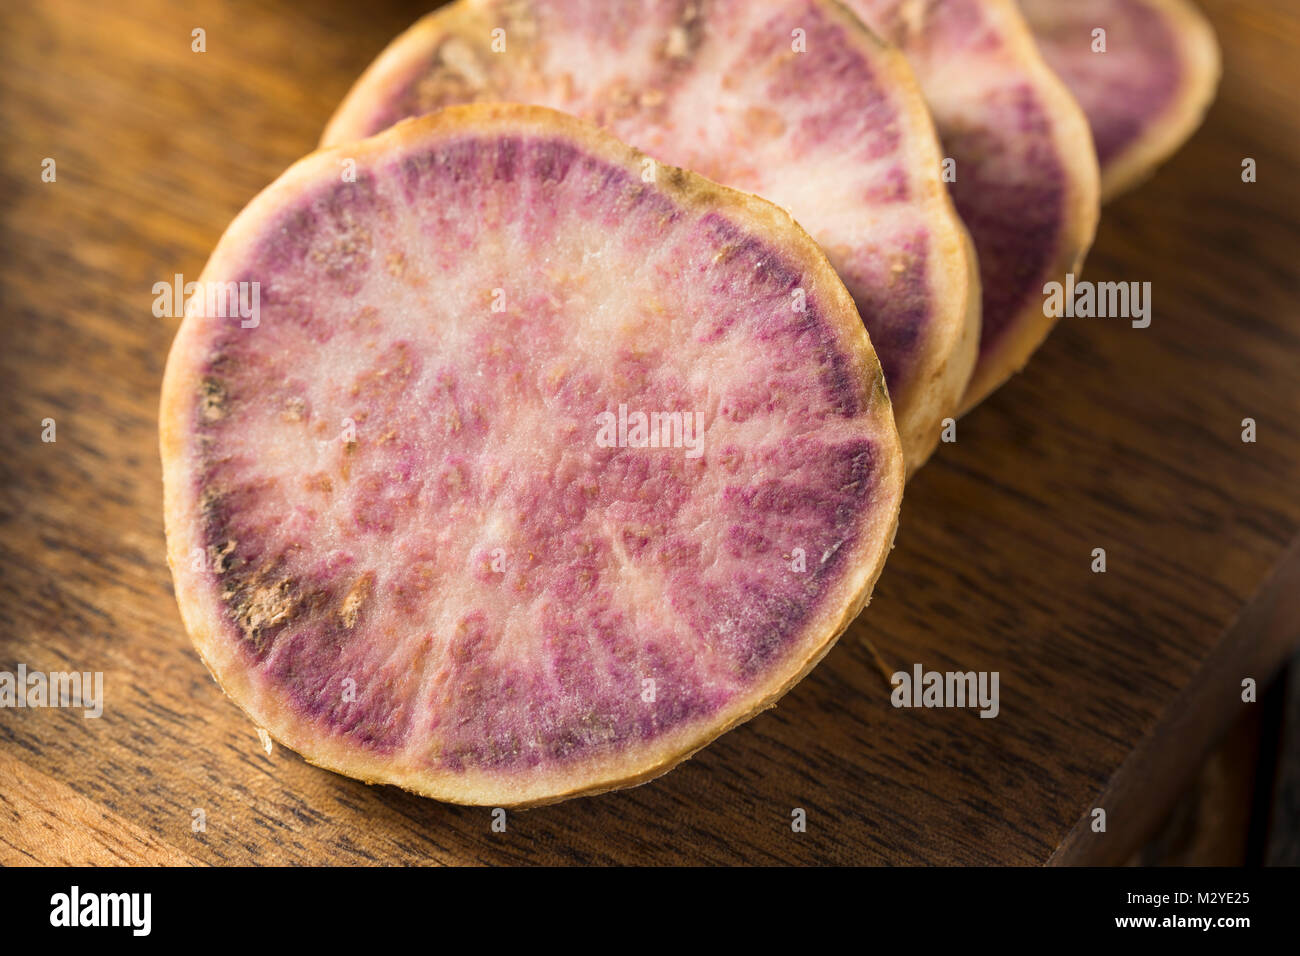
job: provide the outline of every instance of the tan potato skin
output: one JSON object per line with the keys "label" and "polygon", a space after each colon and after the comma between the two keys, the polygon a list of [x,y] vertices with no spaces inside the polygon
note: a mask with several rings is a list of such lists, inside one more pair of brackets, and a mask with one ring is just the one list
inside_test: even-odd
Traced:
{"label": "tan potato skin", "polygon": [[[550,772],[505,776],[473,771],[460,773],[407,765],[348,746],[344,740],[326,737],[251,679],[226,631],[228,621],[205,572],[193,571],[188,556],[200,546],[197,494],[187,438],[193,423],[199,349],[193,345],[199,326],[187,319],[176,336],[166,368],[160,405],[160,436],[168,556],[182,617],[201,658],[223,690],[276,740],[318,766],[371,783],[391,784],[447,802],[506,807],[533,806],[640,784],[668,771],[723,733],[772,705],[817,664],[867,603],[896,534],[905,468],[881,369],[852,300],[818,246],[785,212],[764,200],[713,183],[697,175],[669,167],[659,181],[661,190],[685,206],[719,209],[741,225],[762,232],[767,240],[807,270],[812,288],[840,329],[842,346],[858,355],[859,388],[881,443],[879,492],[861,517],[858,545],[845,575],[795,642],[797,653],[764,684],[757,684],[710,720],[691,723],[627,755],[578,762]],[[200,278],[203,283],[225,275],[230,257],[260,233],[268,216],[322,178],[336,179],[340,155],[359,160],[470,130],[479,133],[533,132],[560,135],[609,162],[639,173],[643,155],[590,124],[545,108],[511,105],[475,105],[449,108],[431,116],[406,121],[377,136],[343,149],[320,150],[299,161],[249,204],[227,229]]]}

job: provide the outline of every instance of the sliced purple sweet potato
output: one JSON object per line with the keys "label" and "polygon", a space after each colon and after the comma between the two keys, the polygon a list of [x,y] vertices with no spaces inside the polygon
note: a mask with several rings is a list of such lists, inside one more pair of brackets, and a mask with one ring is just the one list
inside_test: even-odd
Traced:
{"label": "sliced purple sweet potato", "polygon": [[468,101],[514,101],[553,107],[590,119],[659,158],[785,206],[821,244],[853,295],[885,370],[910,473],[928,457],[940,437],[942,419],[955,413],[973,367],[978,336],[978,277],[968,236],[942,183],[941,158],[928,112],[902,55],[884,45],[838,4],[818,0],[462,0],[429,15],[392,43],[359,80],[331,121],[321,142],[329,146],[370,135],[405,117]]}
{"label": "sliced purple sweet potato", "polygon": [[1078,99],[1090,123],[1101,167],[1102,200],[1109,200],[1147,177],[1192,135],[1212,102],[1220,74],[1220,55],[1211,25],[1188,0],[1091,0],[1086,4],[1067,0],[1019,0],[1044,57]]}
{"label": "sliced purple sweet potato", "polygon": [[777,206],[648,159],[595,126],[541,107],[476,105],[449,109],[297,163],[239,214],[213,253],[197,288],[258,288],[254,317],[188,313],[169,356],[160,412],[168,552],[182,615],[199,653],[226,692],[275,738],[322,767],[451,801],[502,806],[535,804],[644,782],[778,699],[817,662],[866,603],[894,537],[905,471],[882,371],[850,296],[817,244]]}
{"label": "sliced purple sweet potato", "polygon": [[1074,98],[1041,58],[1025,21],[1011,0],[844,0],[871,28],[904,50],[923,89],[947,156],[955,160],[956,179],[950,185],[957,207],[973,237],[979,261],[983,299],[980,355],[962,406],[968,410],[1020,369],[1049,333],[1055,319],[1043,313],[1043,285],[1079,272],[1094,235],[1099,213],[1099,173],[1087,121]]}

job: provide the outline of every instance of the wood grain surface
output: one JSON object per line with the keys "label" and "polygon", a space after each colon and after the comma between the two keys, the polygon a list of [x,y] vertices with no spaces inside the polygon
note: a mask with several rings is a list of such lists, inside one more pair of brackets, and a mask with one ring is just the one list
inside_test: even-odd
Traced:
{"label": "wood grain surface", "polygon": [[[0,710],[0,863],[1042,863],[1122,860],[1152,827],[1218,734],[1242,712],[1242,678],[1266,683],[1300,635],[1300,107],[1300,8],[1292,0],[1206,1],[1224,49],[1225,81],[1205,127],[1152,181],[1105,210],[1088,277],[1152,283],[1154,314],[1147,330],[1122,320],[1065,319],[1025,372],[959,423],[958,436],[909,485],[897,543],[871,605],[816,671],[779,704],[660,780],[637,789],[510,815],[506,833],[492,833],[490,810],[449,806],[319,771],[280,747],[266,754],[250,721],[220,693],[190,647],[177,613],[164,556],[156,419],[161,372],[177,321],[152,317],[153,283],[198,274],[221,231],[244,203],[313,145],[335,104],[375,53],[425,9],[401,3],[60,0],[3,4],[0,46],[0,669],[103,671],[106,703],[99,720],[69,709]],[[970,710],[895,710],[868,640],[891,667],[999,671],[1002,712],[989,721]],[[1106,548],[1108,572],[1091,573],[1091,550]],[[1257,160],[1258,183],[1241,182],[1242,158]],[[792,832],[791,809],[807,810],[807,833]],[[1257,420],[1258,442],[1240,440],[1245,417]],[[1106,835],[1089,826],[1096,807],[1108,811]],[[206,30],[206,53],[191,52],[192,29]],[[44,158],[56,160],[57,182],[41,181]],[[41,441],[45,418],[56,420],[56,442]]]}

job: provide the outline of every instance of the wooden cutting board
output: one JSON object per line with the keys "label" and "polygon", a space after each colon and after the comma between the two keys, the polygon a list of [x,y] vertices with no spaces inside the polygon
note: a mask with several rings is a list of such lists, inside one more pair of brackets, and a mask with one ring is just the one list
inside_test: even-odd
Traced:
{"label": "wooden cutting board", "polygon": [[[0,862],[312,863],[641,862],[1033,863],[1119,860],[1149,830],[1222,728],[1243,710],[1242,679],[1266,683],[1300,635],[1300,55],[1300,9],[1291,0],[1207,1],[1224,49],[1226,79],[1204,129],[1150,183],[1106,209],[1087,273],[1095,280],[1151,281],[1154,313],[1146,330],[1121,320],[1065,319],[1026,371],[968,417],[907,490],[900,534],[871,606],[812,675],[779,704],[663,778],[638,789],[510,815],[505,833],[493,832],[489,809],[454,807],[332,775],[277,747],[268,756],[249,720],[217,690],[182,630],[164,557],[155,419],[160,379],[176,320],[152,317],[153,283],[198,274],[220,233],[245,202],[314,144],[334,105],[373,56],[424,9],[396,2],[63,0],[4,7],[0,27],[0,249],[0,669],[103,671],[106,684],[102,718],[64,709],[0,710]],[[1001,713],[991,720],[971,710],[895,710],[868,640],[891,669],[986,670],[1000,673]],[[1241,182],[1244,157],[1257,160],[1258,183]],[[1107,572],[1092,573],[1093,548],[1106,549]],[[1243,418],[1256,420],[1257,442],[1242,442]],[[55,159],[57,181],[41,181],[44,158]],[[206,53],[192,52],[192,30],[205,30]],[[1107,832],[1092,831],[1096,808],[1107,811]],[[794,809],[806,811],[806,833],[791,829]],[[55,419],[55,442],[42,441],[44,419]]]}

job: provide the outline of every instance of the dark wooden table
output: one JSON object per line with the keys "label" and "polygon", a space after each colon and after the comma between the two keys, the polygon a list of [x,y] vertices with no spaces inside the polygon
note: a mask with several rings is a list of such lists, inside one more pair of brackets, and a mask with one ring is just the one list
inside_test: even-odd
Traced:
{"label": "dark wooden table", "polygon": [[[1290,0],[1208,1],[1224,49],[1226,78],[1205,128],[1149,184],[1106,209],[1087,274],[1093,279],[1151,281],[1155,314],[1147,330],[1121,320],[1065,319],[1028,370],[971,415],[908,489],[899,536],[871,606],[819,668],[781,703],[662,779],[638,789],[511,815],[507,833],[492,833],[489,810],[449,806],[319,771],[280,747],[266,755],[250,722],[213,684],[183,634],[164,558],[156,420],[160,376],[177,321],[152,317],[153,283],[198,274],[219,234],[245,202],[313,144],[333,107],[371,57],[424,10],[400,2],[176,3],[160,0],[64,0],[4,4],[0,29],[0,224],[0,669],[103,671],[107,704],[100,720],[66,709],[0,710],[0,862],[272,863],[675,862],[1041,863],[1120,860],[1149,832],[1220,731],[1243,712],[1242,679],[1267,683],[1300,634],[1300,102],[1300,9]],[[866,640],[894,667],[999,671],[1002,713],[989,721],[968,710],[895,710]],[[1257,160],[1258,183],[1241,182],[1242,158]],[[807,833],[791,832],[794,807],[807,810]],[[1242,443],[1242,419],[1257,421],[1258,442]],[[1096,547],[1107,550],[1107,573],[1090,571]],[[1107,810],[1107,832],[1092,832],[1093,808]],[[206,30],[206,53],[191,52],[193,29]],[[44,158],[56,160],[57,182],[41,181]],[[56,420],[56,442],[41,441],[45,418]]]}

